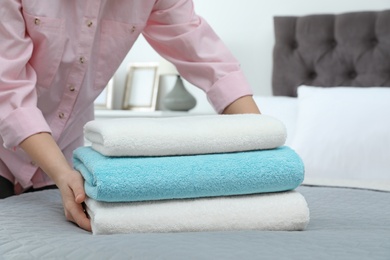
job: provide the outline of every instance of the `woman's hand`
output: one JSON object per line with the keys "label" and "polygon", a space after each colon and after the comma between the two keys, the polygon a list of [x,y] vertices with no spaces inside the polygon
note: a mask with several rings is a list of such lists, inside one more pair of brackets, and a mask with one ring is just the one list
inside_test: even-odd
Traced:
{"label": "woman's hand", "polygon": [[83,180],[81,174],[70,166],[62,152],[52,137],[49,133],[39,133],[29,137],[22,142],[20,146],[55,183],[60,190],[66,218],[75,223],[85,230],[91,231],[91,224],[84,211],[82,205],[85,199],[85,194],[83,186]]}
{"label": "woman's hand", "polygon": [[90,220],[87,216],[82,205],[86,197],[83,186],[83,180],[79,172],[73,170],[68,172],[61,175],[57,180],[57,185],[61,193],[63,206],[66,219],[76,224],[84,230],[91,231],[91,225]]}

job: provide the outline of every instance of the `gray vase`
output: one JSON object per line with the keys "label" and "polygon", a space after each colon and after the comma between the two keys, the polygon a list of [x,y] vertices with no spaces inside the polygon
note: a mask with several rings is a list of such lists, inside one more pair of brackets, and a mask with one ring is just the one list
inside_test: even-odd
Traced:
{"label": "gray vase", "polygon": [[169,110],[174,111],[187,111],[195,107],[197,102],[195,98],[187,91],[180,76],[181,75],[178,75],[176,81],[176,82],[172,90],[164,97],[163,102],[164,107]]}

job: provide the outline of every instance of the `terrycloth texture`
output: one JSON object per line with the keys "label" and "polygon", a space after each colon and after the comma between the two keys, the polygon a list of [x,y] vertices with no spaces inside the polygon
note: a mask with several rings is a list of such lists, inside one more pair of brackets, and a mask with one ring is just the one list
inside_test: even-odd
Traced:
{"label": "terrycloth texture", "polygon": [[294,191],[276,193],[221,197],[193,199],[117,203],[98,202],[92,199],[86,199],[87,210],[91,220],[93,234],[103,234],[149,232],[180,232],[203,231],[261,230],[274,231],[293,231],[305,229],[309,221],[309,210],[305,198],[299,193]]}
{"label": "terrycloth texture", "polygon": [[84,128],[85,138],[92,143],[92,148],[106,156],[148,156],[202,154],[230,152],[266,149],[271,149],[283,145],[287,137],[285,126],[278,120],[269,116],[250,114],[243,115],[216,115],[158,118],[129,118],[92,121],[86,124]]}
{"label": "terrycloth texture", "polygon": [[85,190],[88,196],[99,201],[135,201],[201,197],[246,194],[292,190],[302,183],[304,175],[304,166],[299,156],[289,147],[284,146],[279,148],[267,150],[217,154],[156,157],[106,157],[88,147],[80,147],[74,151],[74,166],[83,176],[85,180]]}

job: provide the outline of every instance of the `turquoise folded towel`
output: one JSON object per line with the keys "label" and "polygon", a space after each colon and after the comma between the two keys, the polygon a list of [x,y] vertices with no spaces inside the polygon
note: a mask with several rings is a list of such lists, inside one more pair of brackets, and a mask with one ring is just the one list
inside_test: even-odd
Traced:
{"label": "turquoise folded towel", "polygon": [[304,176],[304,168],[302,160],[293,150],[285,146],[270,150],[259,150],[245,152],[156,157],[106,157],[88,147],[81,147],[75,150],[73,156],[75,169],[80,171],[85,180],[85,191],[89,197],[99,201],[114,202],[120,202],[205,197],[248,194],[285,191],[294,189],[302,183]]}

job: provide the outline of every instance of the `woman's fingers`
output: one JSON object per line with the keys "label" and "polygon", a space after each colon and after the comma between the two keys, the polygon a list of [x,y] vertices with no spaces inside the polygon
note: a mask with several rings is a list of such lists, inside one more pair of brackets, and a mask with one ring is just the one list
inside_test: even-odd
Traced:
{"label": "woman's fingers", "polygon": [[79,226],[81,228],[88,231],[91,231],[91,225],[90,220],[87,216],[85,211],[84,213],[84,207],[83,209],[82,204],[76,203],[72,204],[74,205],[69,205],[71,206],[67,209],[65,210],[68,210],[69,216],[68,220],[73,222]]}
{"label": "woman's fingers", "polygon": [[85,194],[83,184],[83,180],[81,176],[77,171],[72,171],[74,172],[70,173],[61,190],[63,202],[65,213],[67,220],[73,222],[83,229],[88,230],[86,231],[91,231],[91,225],[90,220],[87,215],[82,205],[85,199]]}
{"label": "woman's fingers", "polygon": [[70,184],[72,186],[70,187],[73,193],[75,200],[75,202],[79,204],[83,203],[85,199],[85,195],[83,183],[83,178],[82,180],[81,176],[78,176],[78,179],[76,176],[76,181],[75,181]]}

